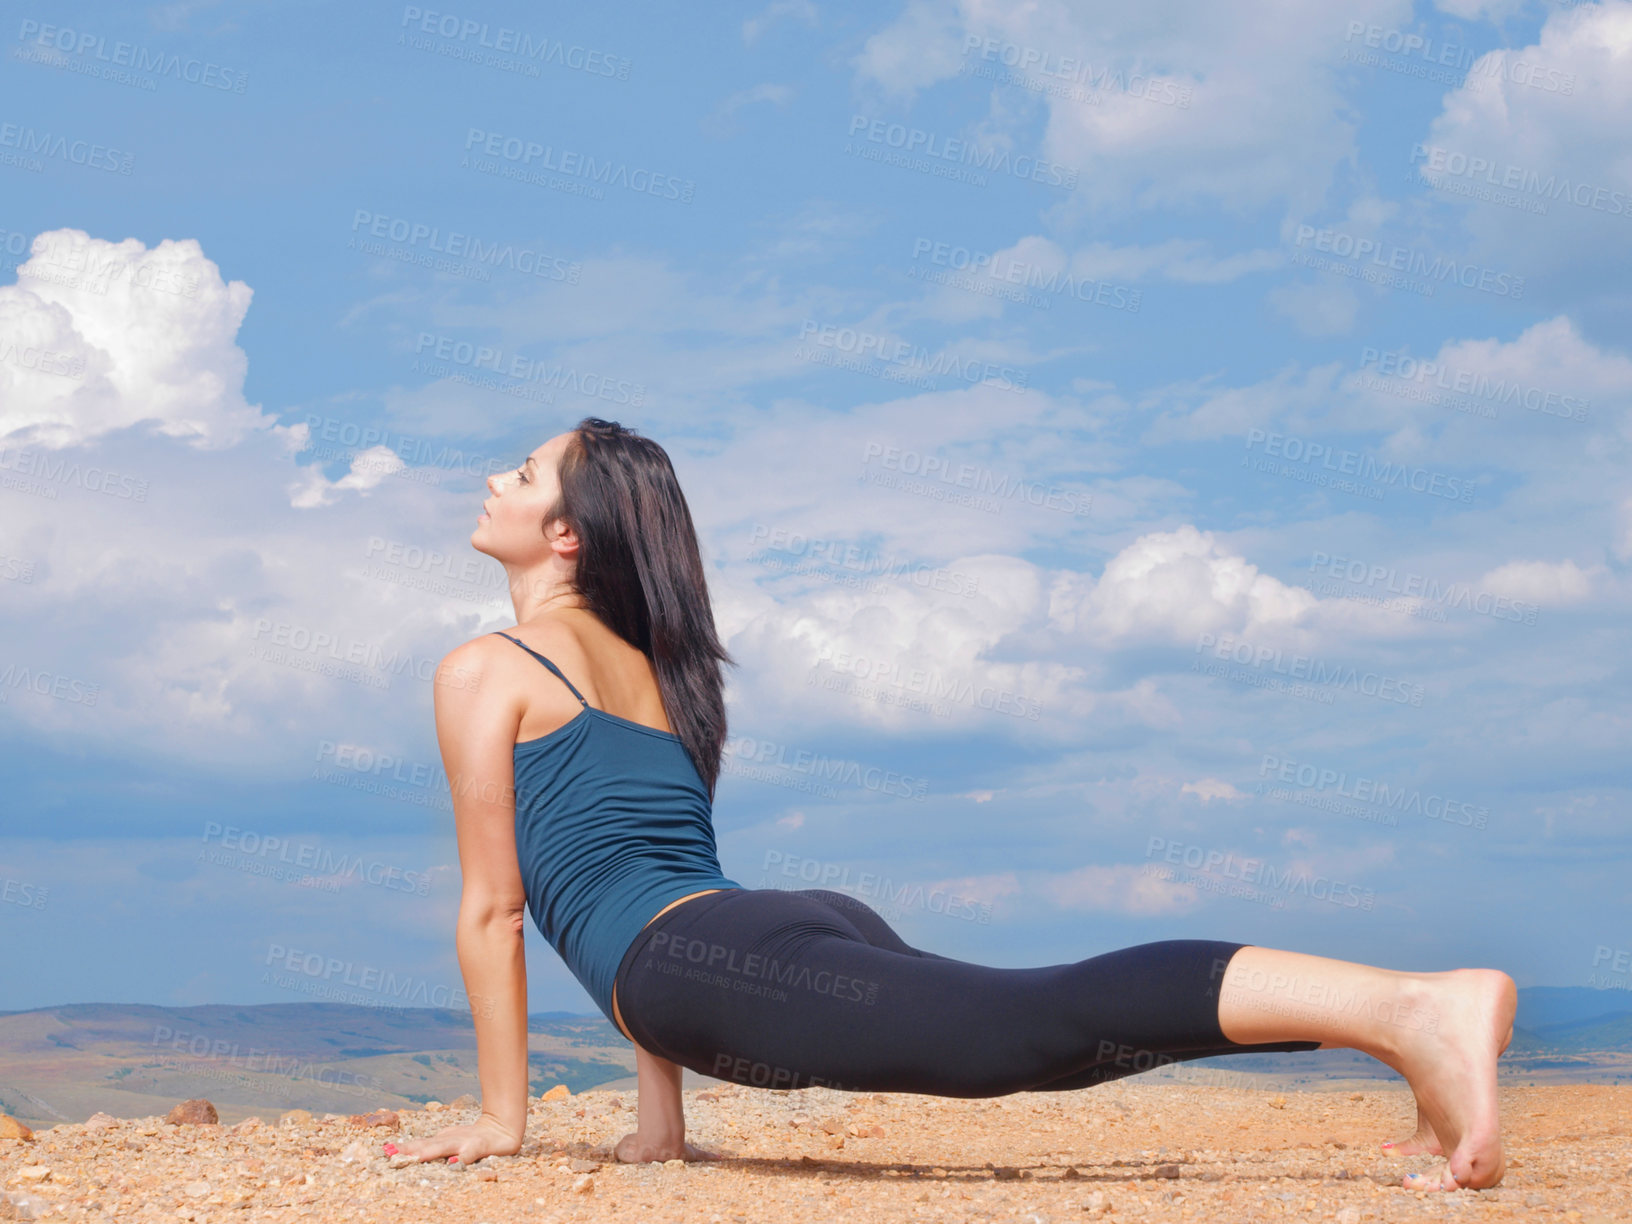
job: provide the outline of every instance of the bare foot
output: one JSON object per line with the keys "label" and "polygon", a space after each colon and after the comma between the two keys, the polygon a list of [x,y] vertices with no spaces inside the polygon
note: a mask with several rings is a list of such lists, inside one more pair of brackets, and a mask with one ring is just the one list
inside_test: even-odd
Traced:
{"label": "bare foot", "polygon": [[[1404,1140],[1383,1142],[1381,1146],[1386,1154],[1400,1157],[1426,1153],[1438,1156],[1444,1155],[1443,1149],[1420,1104],[1416,1102],[1417,1114],[1417,1124],[1415,1134]],[[1498,1051],[1498,1058],[1511,1045],[1512,1029],[1510,1025]]]}
{"label": "bare foot", "polygon": [[1442,1149],[1450,1149],[1445,1165],[1434,1173],[1406,1175],[1401,1184],[1407,1189],[1484,1189],[1499,1184],[1505,1172],[1500,1136],[1496,1071],[1497,1058],[1510,1042],[1517,998],[1514,980],[1500,970],[1461,969],[1421,976],[1422,1006],[1433,1019],[1432,1029],[1407,1029],[1389,1063],[1403,1074],[1415,1093],[1421,1118]]}
{"label": "bare foot", "polygon": [[1381,1146],[1387,1154],[1395,1156],[1408,1156],[1423,1153],[1434,1155],[1444,1155],[1443,1150],[1419,1103],[1417,1107],[1417,1130],[1411,1137],[1405,1140],[1384,1142]]}

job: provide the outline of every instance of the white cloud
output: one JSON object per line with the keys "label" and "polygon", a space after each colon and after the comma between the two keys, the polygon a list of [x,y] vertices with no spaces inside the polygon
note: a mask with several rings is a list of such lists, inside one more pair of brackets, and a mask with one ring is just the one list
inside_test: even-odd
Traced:
{"label": "white cloud", "polygon": [[1321,602],[1306,589],[1286,585],[1245,560],[1220,548],[1212,534],[1187,524],[1174,531],[1144,534],[1110,560],[1096,583],[1074,574],[1059,577],[1049,619],[1062,631],[1084,635],[1094,641],[1139,638],[1192,641],[1201,633],[1228,630],[1242,632],[1295,624]]}
{"label": "white cloud", "polygon": [[[387,477],[403,472],[407,466],[398,453],[383,445],[376,445],[353,456],[348,474],[332,482],[323,475],[320,465],[314,464],[300,469],[300,476],[287,486],[291,505],[301,510],[333,504],[341,491],[353,490],[364,492],[374,489]],[[304,432],[306,425],[296,427]]]}
{"label": "white cloud", "polygon": [[[1603,0],[1551,12],[1534,45],[1489,52],[1470,68],[1465,84],[1445,95],[1442,110],[1420,140],[1427,152],[1414,163],[1439,188],[1425,188],[1425,197],[1461,211],[1465,229],[1493,263],[1524,251],[1524,266],[1538,275],[1586,274],[1599,285],[1632,268],[1632,248],[1624,241],[1628,216],[1632,211],[1632,154],[1625,137],[1632,125],[1632,0]],[[1456,193],[1457,188],[1504,190],[1532,204],[1545,204],[1545,215]],[[1475,170],[1471,159],[1483,159],[1483,168]]]}
{"label": "white cloud", "polygon": [[[38,235],[14,285],[0,286],[0,349],[19,358],[0,360],[0,438],[19,444],[59,448],[80,445],[113,431],[149,422],[158,432],[210,450],[231,446],[250,432],[279,427],[242,397],[248,359],[235,340],[253,294],[243,281],[225,283],[196,240],[164,240],[150,250],[134,237],[114,243],[66,227]],[[54,354],[47,365],[25,360],[30,349]]]}
{"label": "white cloud", "polygon": [[1214,778],[1208,778],[1185,783],[1180,788],[1180,794],[1194,794],[1206,803],[1216,799],[1235,800],[1247,798],[1246,794],[1240,791],[1228,781]]}
{"label": "white cloud", "polygon": [[1193,887],[1166,879],[1161,872],[1146,869],[1152,865],[1115,864],[1111,865],[1091,865],[1030,880],[1032,890],[1061,909],[1099,911],[1144,916],[1186,913],[1196,907],[1199,898]]}
{"label": "white cloud", "polygon": [[[859,76],[896,102],[969,69],[966,87],[990,93],[993,117],[1015,116],[1008,128],[1031,127],[1029,112],[1047,108],[1043,152],[1059,163],[1079,168],[1079,197],[1116,208],[1221,203],[1236,210],[1291,201],[1294,213],[1319,207],[1336,172],[1355,155],[1352,111],[1339,91],[1339,60],[1349,19],[1385,26],[1411,20],[1409,0],[1363,0],[1336,16],[1323,5],[1289,7],[1266,0],[1225,7],[1194,0],[1153,10],[1077,6],[1054,0],[1015,6],[996,0],[911,0],[897,20],[871,37],[853,61]],[[979,73],[1027,75],[1034,88],[982,77]],[[966,57],[970,39],[983,41]]]}
{"label": "white cloud", "polygon": [[1591,594],[1594,581],[1608,573],[1606,567],[1598,565],[1582,570],[1572,559],[1554,563],[1541,561],[1513,561],[1492,570],[1479,578],[1478,587],[1493,594],[1547,607],[1559,606],[1580,602]]}

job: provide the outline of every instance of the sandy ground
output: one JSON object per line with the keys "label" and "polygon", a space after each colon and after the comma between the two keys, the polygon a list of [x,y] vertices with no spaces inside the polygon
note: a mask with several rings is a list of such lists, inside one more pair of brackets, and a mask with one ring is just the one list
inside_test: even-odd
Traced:
{"label": "sandy ground", "polygon": [[1140,1083],[1135,1077],[1090,1089],[975,1100],[814,1090],[779,1092],[732,1086],[685,1093],[689,1141],[728,1157],[719,1162],[624,1165],[611,1160],[611,1145],[633,1128],[634,1092],[601,1090],[533,1103],[523,1153],[481,1161],[469,1169],[383,1156],[382,1142],[475,1119],[471,1101],[400,1113],[399,1128],[357,1126],[344,1116],[249,1119],[234,1126],[170,1124],[158,1116],[60,1125],[25,1139],[0,1139],[0,1219],[232,1222],[301,1220],[401,1224],[568,1220],[756,1224],[763,1221],[1182,1219],[1236,1221],[1289,1218],[1356,1223],[1367,1220],[1632,1220],[1632,1086],[1504,1086],[1501,1096],[1509,1168],[1502,1187],[1445,1193],[1402,1189],[1403,1172],[1433,1167],[1433,1157],[1388,1158],[1377,1144],[1412,1132],[1416,1113],[1404,1085],[1335,1091],[1266,1091]]}

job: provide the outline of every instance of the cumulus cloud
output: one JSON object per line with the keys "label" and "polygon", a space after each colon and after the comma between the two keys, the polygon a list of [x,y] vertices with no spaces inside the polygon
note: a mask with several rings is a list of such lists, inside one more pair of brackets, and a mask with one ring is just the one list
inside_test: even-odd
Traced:
{"label": "cumulus cloud", "polygon": [[0,438],[21,445],[62,448],[83,444],[110,432],[146,423],[159,433],[207,450],[231,447],[251,431],[282,428],[242,396],[248,359],[235,340],[253,294],[243,281],[226,282],[195,239],[164,240],[151,250],[134,237],[113,243],[70,227],[38,234],[14,284],[0,287]]}
{"label": "cumulus cloud", "polygon": [[[1632,124],[1632,0],[1604,0],[1551,12],[1534,45],[1492,51],[1471,66],[1464,85],[1448,92],[1412,158],[1429,183],[1428,197],[1463,212],[1464,229],[1493,260],[1523,249],[1526,266],[1547,277],[1590,271],[1596,280],[1608,272],[1605,261],[1622,270],[1632,266],[1624,236],[1632,204],[1632,158],[1624,135]],[[1503,189],[1525,201],[1527,207],[1499,207],[1468,193],[1469,189]]]}
{"label": "cumulus cloud", "polygon": [[1244,559],[1221,548],[1212,534],[1187,524],[1173,531],[1144,534],[1110,560],[1097,582],[1078,575],[1061,575],[1049,615],[1053,624],[1065,632],[1085,634],[1094,639],[1152,638],[1162,640],[1194,640],[1201,632],[1240,631],[1295,624],[1321,602],[1307,590],[1282,583]]}

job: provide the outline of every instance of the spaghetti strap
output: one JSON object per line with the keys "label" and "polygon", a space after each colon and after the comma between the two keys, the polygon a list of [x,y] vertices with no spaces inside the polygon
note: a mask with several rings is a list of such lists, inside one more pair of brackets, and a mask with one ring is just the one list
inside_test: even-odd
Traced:
{"label": "spaghetti strap", "polygon": [[544,656],[533,650],[524,643],[513,637],[500,631],[494,631],[500,636],[515,643],[543,664],[566,684],[569,689],[585,708],[592,708],[583,696],[554,663]]}

